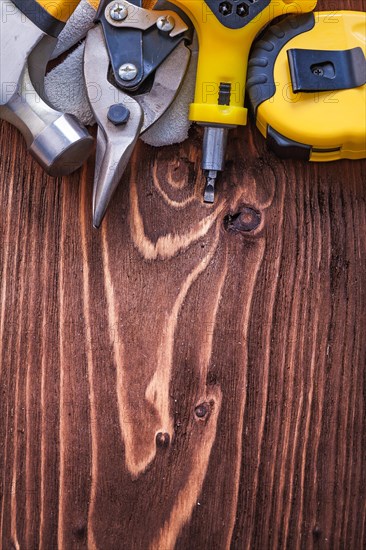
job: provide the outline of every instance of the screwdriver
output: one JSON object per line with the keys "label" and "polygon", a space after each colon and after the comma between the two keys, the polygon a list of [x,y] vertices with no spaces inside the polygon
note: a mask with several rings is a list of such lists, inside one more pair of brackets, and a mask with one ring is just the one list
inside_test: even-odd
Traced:
{"label": "screwdriver", "polygon": [[204,126],[202,165],[206,178],[204,201],[208,203],[214,202],[216,180],[218,173],[224,170],[226,145],[229,130],[239,125],[245,126],[247,122],[247,110],[244,106],[245,86],[249,52],[253,41],[258,33],[274,18],[291,13],[299,14],[311,11],[316,7],[316,0],[240,0],[170,0],[188,15],[195,27],[198,36],[199,52],[194,101],[190,106],[189,119]]}

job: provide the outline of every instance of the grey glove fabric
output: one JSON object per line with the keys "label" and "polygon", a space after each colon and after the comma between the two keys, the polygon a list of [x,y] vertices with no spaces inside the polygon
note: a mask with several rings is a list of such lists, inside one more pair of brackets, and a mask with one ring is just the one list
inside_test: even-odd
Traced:
{"label": "grey glove fabric", "polygon": [[86,125],[91,125],[95,123],[94,117],[89,104],[83,72],[83,64],[84,42],[73,51],[69,55],[66,59],[47,74],[45,78],[45,90],[47,97],[53,106],[60,111],[72,114],[76,116],[80,122]]}
{"label": "grey glove fabric", "polygon": [[87,0],[81,0],[60,34],[58,38],[57,44],[52,56],[52,60],[58,57],[80,41],[85,37],[88,31],[93,25],[93,23],[96,13],[95,9],[89,4]]}
{"label": "grey glove fabric", "polygon": [[195,85],[198,53],[197,47],[193,48],[189,66],[182,85],[173,103],[163,116],[150,128],[140,138],[148,144],[154,146],[164,146],[185,141],[188,137],[188,132],[192,123],[188,119],[189,104],[193,101]]}

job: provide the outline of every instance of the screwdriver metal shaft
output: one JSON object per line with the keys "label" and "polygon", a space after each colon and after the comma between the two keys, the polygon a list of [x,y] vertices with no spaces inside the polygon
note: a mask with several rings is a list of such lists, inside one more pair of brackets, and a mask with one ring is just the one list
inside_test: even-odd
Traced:
{"label": "screwdriver metal shaft", "polygon": [[229,127],[221,126],[205,126],[203,142],[203,148],[202,167],[206,175],[206,184],[204,194],[204,201],[208,203],[213,203],[215,194],[215,184],[218,172],[223,171],[225,162],[225,156],[227,139]]}

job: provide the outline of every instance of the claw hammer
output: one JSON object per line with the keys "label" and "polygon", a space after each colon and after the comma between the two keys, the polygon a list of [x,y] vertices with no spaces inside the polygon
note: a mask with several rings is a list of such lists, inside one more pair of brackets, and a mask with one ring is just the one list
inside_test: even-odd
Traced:
{"label": "claw hammer", "polygon": [[244,106],[244,99],[248,58],[252,43],[257,34],[275,17],[292,13],[304,13],[313,10],[317,0],[170,0],[187,13],[194,25],[198,36],[199,46],[199,54],[194,102],[190,106],[189,118],[205,127],[204,133],[202,167],[206,175],[205,202],[213,203],[217,173],[224,169],[225,153],[228,130],[238,125],[247,125],[247,110]]}
{"label": "claw hammer", "polygon": [[93,140],[85,128],[71,115],[56,111],[48,102],[43,89],[46,67],[56,43],[58,35],[80,0],[0,0],[1,11],[0,30],[0,118],[7,120],[21,131],[25,139],[30,153],[50,175],[62,175],[70,173],[80,167],[90,153],[93,145]]}

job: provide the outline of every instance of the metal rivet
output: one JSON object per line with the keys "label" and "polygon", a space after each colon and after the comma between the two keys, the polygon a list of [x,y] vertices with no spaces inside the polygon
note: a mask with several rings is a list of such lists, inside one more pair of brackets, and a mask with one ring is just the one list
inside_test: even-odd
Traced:
{"label": "metal rivet", "polygon": [[175,25],[175,21],[173,17],[169,15],[165,15],[167,16],[162,16],[157,19],[156,24],[158,29],[165,32],[169,32],[174,29]]}
{"label": "metal rivet", "polygon": [[130,63],[126,63],[122,65],[118,68],[118,73],[121,79],[125,81],[129,81],[133,80],[136,76],[138,71],[137,67],[134,64]]}
{"label": "metal rivet", "polygon": [[165,448],[169,445],[170,441],[170,437],[169,433],[166,433],[160,432],[156,434],[156,445],[159,447]]}
{"label": "metal rivet", "polygon": [[195,413],[198,418],[204,418],[208,413],[208,407],[207,403],[202,403],[195,408]]}
{"label": "metal rivet", "polygon": [[107,115],[108,120],[117,126],[117,125],[121,125],[127,123],[128,119],[129,119],[130,113],[129,109],[127,108],[122,104],[115,104],[110,106]]}
{"label": "metal rivet", "polygon": [[115,21],[120,21],[125,20],[128,14],[128,10],[126,6],[122,4],[116,2],[110,7],[109,12],[111,18]]}

